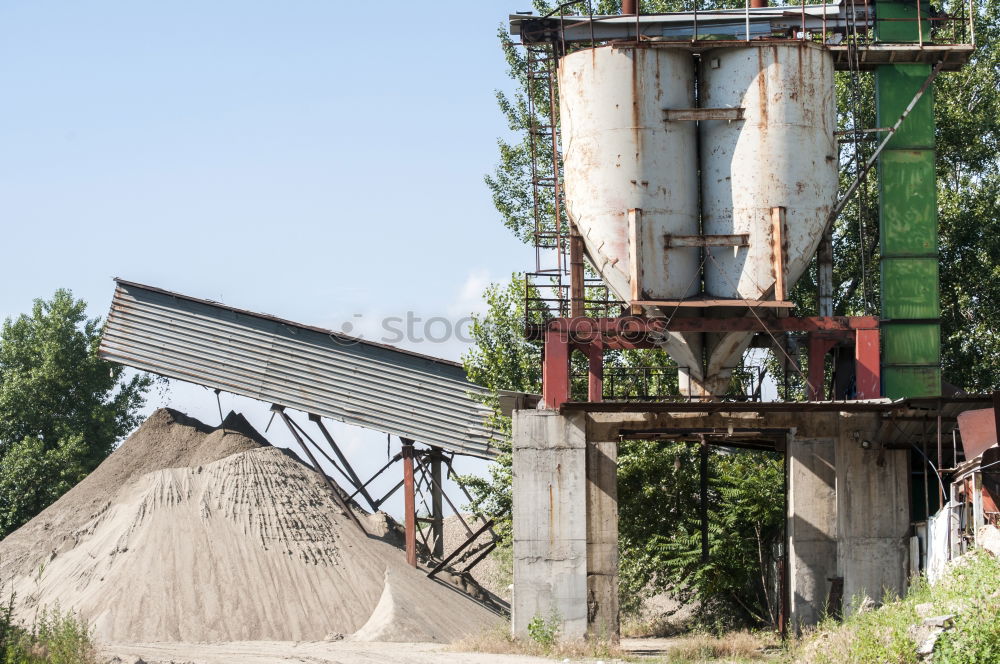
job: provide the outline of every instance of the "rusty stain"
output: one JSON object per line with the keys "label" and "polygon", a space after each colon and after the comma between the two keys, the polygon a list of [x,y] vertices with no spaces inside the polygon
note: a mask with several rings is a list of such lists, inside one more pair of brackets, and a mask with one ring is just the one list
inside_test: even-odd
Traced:
{"label": "rusty stain", "polygon": [[768,118],[768,105],[767,78],[767,64],[763,48],[757,49],[758,63],[758,72],[757,76],[758,82],[758,108],[759,114],[758,123],[762,126],[766,126]]}
{"label": "rusty stain", "polygon": [[550,546],[554,545],[556,537],[555,528],[556,523],[555,514],[555,504],[553,490],[551,483],[548,485],[549,497],[549,517],[548,521],[549,541]]}
{"label": "rusty stain", "polygon": [[[636,49],[633,50],[632,65],[632,117],[633,139],[634,144],[637,148],[641,148],[640,113],[641,93],[641,89],[639,73],[639,62],[640,57],[645,59],[646,51]],[[639,162],[639,153],[637,150],[636,155],[636,161]]]}

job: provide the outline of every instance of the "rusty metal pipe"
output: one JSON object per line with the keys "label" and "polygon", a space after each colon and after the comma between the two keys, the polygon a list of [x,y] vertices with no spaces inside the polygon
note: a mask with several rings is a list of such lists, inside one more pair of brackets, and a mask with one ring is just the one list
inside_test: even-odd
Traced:
{"label": "rusty metal pipe", "polygon": [[763,8],[769,6],[768,0],[750,0],[750,8]]}
{"label": "rusty metal pipe", "polygon": [[[622,0],[621,11],[621,15],[633,15],[637,13],[637,4],[638,0]],[[760,0],[753,0],[758,1]]]}

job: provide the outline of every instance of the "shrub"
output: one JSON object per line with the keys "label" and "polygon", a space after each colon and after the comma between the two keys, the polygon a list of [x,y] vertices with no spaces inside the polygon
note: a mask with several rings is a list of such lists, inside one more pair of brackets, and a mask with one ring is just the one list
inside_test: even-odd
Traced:
{"label": "shrub", "polygon": [[529,623],[527,629],[529,637],[544,649],[547,649],[556,643],[558,628],[558,621],[555,616],[545,619],[540,616],[535,615]]}
{"label": "shrub", "polygon": [[29,630],[13,621],[15,598],[13,594],[7,604],[0,608],[0,661],[4,664],[97,664],[97,656],[92,633],[89,625],[75,614],[61,611],[57,607],[40,611],[33,626]]}
{"label": "shrub", "polygon": [[1000,646],[1000,598],[993,596],[1000,584],[1000,562],[984,551],[976,551],[952,563],[947,573],[933,586],[920,579],[915,581],[904,599],[888,598],[879,609],[856,612],[841,623],[828,619],[799,645],[796,660],[800,664],[873,664],[885,662],[913,664],[919,661],[917,653],[918,641],[926,635],[920,627],[924,617],[931,615],[955,615],[953,627],[942,634],[936,643],[931,661],[941,664],[984,664],[996,662]]}

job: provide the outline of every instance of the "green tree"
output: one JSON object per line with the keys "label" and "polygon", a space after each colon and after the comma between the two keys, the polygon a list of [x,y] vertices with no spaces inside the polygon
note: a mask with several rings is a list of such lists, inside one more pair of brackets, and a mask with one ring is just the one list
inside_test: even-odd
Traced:
{"label": "green tree", "polygon": [[[969,391],[989,391],[1000,386],[1000,269],[1000,170],[997,163],[1000,150],[1000,38],[1000,0],[985,0],[977,5],[976,36],[978,46],[968,65],[960,71],[939,76],[935,87],[936,139],[940,236],[943,375],[946,381]],[[946,7],[960,14],[961,4],[951,1]]]}
{"label": "green tree", "polygon": [[482,295],[489,308],[484,315],[474,314],[471,330],[474,345],[462,358],[469,380],[491,390],[482,402],[494,410],[489,423],[498,434],[497,443],[500,453],[495,462],[491,464],[488,477],[466,476],[460,479],[474,498],[470,507],[475,513],[489,515],[496,521],[498,534],[508,546],[511,530],[511,468],[512,462],[510,441],[511,419],[500,413],[499,394],[504,390],[535,393],[541,390],[541,348],[539,343],[525,340],[524,333],[526,286],[522,275],[515,273],[508,284],[491,284]]}
{"label": "green tree", "polygon": [[86,319],[86,302],[74,298],[69,290],[58,290],[50,300],[35,300],[31,313],[6,320],[0,333],[0,535],[5,536],[36,515],[84,477],[110,453],[118,441],[139,424],[139,410],[154,379],[142,373],[125,378],[123,367],[98,358],[101,323],[99,319]]}
{"label": "green tree", "polygon": [[636,440],[620,444],[618,481],[620,532],[622,608],[627,612],[639,609],[643,595],[667,591],[680,601],[696,600],[702,605],[701,620],[710,624],[754,623],[772,624],[776,623],[775,583],[772,548],[781,540],[783,524],[783,463],[778,454],[759,451],[712,448],[709,455],[708,488],[709,558],[702,559],[700,504],[700,446],[691,443]]}

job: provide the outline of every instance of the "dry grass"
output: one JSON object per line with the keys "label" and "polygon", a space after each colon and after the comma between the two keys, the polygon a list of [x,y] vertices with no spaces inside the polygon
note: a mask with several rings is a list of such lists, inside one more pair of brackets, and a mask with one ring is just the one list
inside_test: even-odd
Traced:
{"label": "dry grass", "polygon": [[567,658],[576,661],[582,659],[612,661],[646,662],[665,664],[713,664],[734,663],[747,664],[771,661],[781,652],[781,640],[772,633],[743,631],[733,632],[717,637],[706,634],[690,634],[663,640],[663,652],[657,657],[640,657],[614,644],[590,641],[555,642],[546,646],[531,639],[516,639],[511,636],[509,626],[503,623],[476,636],[467,638],[453,644],[450,649],[454,651],[536,656],[560,659]]}
{"label": "dry grass", "polygon": [[629,617],[622,620],[621,627],[621,634],[623,638],[669,638],[687,633],[690,629],[685,620],[678,620],[670,616],[658,616],[650,618]]}
{"label": "dry grass", "polygon": [[450,650],[462,652],[477,652],[495,654],[512,654],[560,658],[624,659],[628,654],[615,644],[597,641],[556,641],[550,644],[542,644],[530,639],[516,639],[511,636],[509,624],[502,623],[475,636],[465,638],[451,645]]}
{"label": "dry grass", "polygon": [[706,634],[694,634],[670,639],[664,662],[671,664],[692,664],[704,662],[759,662],[771,659],[780,651],[781,645],[779,638],[773,633],[761,632],[737,631],[718,637]]}

